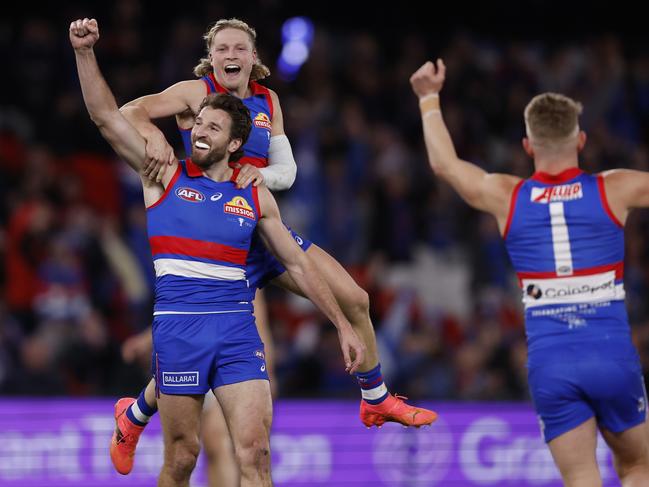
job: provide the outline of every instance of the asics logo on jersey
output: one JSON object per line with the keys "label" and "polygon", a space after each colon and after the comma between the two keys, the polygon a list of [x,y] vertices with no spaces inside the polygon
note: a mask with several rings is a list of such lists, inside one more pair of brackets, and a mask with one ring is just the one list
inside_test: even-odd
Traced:
{"label": "asics logo on jersey", "polygon": [[538,203],[546,204],[552,202],[567,201],[579,199],[583,198],[583,191],[581,182],[571,184],[554,186],[542,188],[536,187],[532,188],[531,195],[531,202]]}
{"label": "asics logo on jersey", "polygon": [[222,193],[216,193],[210,197],[210,200],[213,201],[217,201],[221,199],[223,195]]}
{"label": "asics logo on jersey", "polygon": [[195,190],[191,188],[184,187],[180,187],[175,192],[176,196],[186,201],[197,203],[205,201],[205,196],[199,191]]}

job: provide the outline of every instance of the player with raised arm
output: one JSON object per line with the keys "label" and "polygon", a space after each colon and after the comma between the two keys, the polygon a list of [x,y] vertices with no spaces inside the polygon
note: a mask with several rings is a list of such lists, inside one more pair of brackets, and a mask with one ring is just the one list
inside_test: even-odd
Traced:
{"label": "player with raised arm", "polygon": [[[244,155],[239,162],[242,167],[236,182],[242,187],[264,181],[271,190],[287,189],[293,183],[296,167],[289,142],[284,132],[282,113],[277,95],[256,81],[269,75],[269,71],[258,59],[255,45],[256,33],[248,24],[237,19],[224,19],[215,23],[205,35],[207,57],[202,59],[194,70],[199,79],[182,81],[157,94],[145,96],[126,104],[121,110],[147,141],[147,163],[145,174],[157,180],[167,173],[168,162],[175,160],[173,150],[152,120],[176,115],[187,153],[193,149],[187,136],[202,99],[209,93],[226,92],[241,98],[250,111],[253,124],[251,136],[244,146]],[[369,313],[368,294],[359,287],[339,263],[323,250],[292,231],[294,238],[323,274],[341,308],[366,347],[366,357],[356,374],[362,394],[360,417],[365,426],[379,426],[390,420],[409,426],[420,426],[432,423],[438,417],[434,412],[408,405],[399,397],[389,393],[382,377],[375,337]],[[155,411],[154,387],[151,382],[137,400],[123,398],[115,410],[120,417],[117,430],[125,429],[129,440],[117,446],[114,441],[111,452],[114,464],[123,474],[130,470],[140,429]],[[251,287],[262,287],[270,281],[296,294],[302,294],[291,277],[258,240],[253,239],[248,265]],[[207,441],[221,441],[215,434],[206,440],[206,451],[212,450]],[[218,411],[213,420],[218,421]]]}
{"label": "player with raised arm", "polygon": [[[347,371],[354,371],[364,359],[364,347],[340,309],[316,267],[285,230],[274,198],[265,186],[240,188],[235,182],[239,170],[230,168],[229,161],[238,159],[251,128],[250,112],[236,96],[215,94],[206,97],[199,107],[191,137],[193,150],[192,158],[174,163],[170,172],[162,177],[159,185],[143,184],[149,235],[156,273],[153,337],[153,366],[159,391],[159,402],[165,446],[164,462],[158,482],[158,486],[187,486],[200,449],[198,438],[201,409],[205,393],[212,389],[221,407],[233,439],[243,486],[271,486],[269,433],[272,417],[271,395],[264,361],[263,346],[255,326],[246,278],[246,258],[255,228],[303,291],[336,326]],[[70,23],[70,40],[74,50],[84,101],[91,118],[114,150],[138,172],[143,170],[145,159],[145,141],[119,111],[114,98],[98,67],[92,48],[100,36],[96,20],[83,19]]]}
{"label": "player with raised arm", "polygon": [[595,455],[598,429],[613,452],[615,468],[624,487],[649,485],[649,435],[647,429],[647,400],[639,358],[633,345],[625,307],[623,286],[624,224],[631,209],[649,207],[649,173],[623,169],[588,175],[579,168],[578,155],[586,142],[586,136],[579,126],[580,104],[561,94],[546,93],[533,97],[524,111],[526,136],[523,140],[524,151],[534,160],[534,174],[528,179],[502,174],[489,174],[479,167],[459,158],[443,119],[439,96],[444,83],[446,69],[441,59],[435,64],[428,62],[412,75],[410,82],[419,101],[429,162],[435,174],[449,183],[470,206],[493,215],[496,219],[522,288],[528,349],[528,376],[531,395],[542,426],[542,432],[567,487],[598,487],[602,482]]}

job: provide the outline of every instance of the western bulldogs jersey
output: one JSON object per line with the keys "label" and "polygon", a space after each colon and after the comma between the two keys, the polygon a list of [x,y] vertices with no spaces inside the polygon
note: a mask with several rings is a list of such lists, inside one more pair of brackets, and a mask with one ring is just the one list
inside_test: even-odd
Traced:
{"label": "western bulldogs jersey", "polygon": [[[266,167],[268,163],[268,155],[271,133],[273,113],[273,105],[269,90],[258,83],[251,81],[249,85],[252,95],[241,100],[250,112],[252,123],[252,129],[247,142],[243,145],[244,155],[237,163],[243,164],[250,163],[259,168]],[[227,90],[217,83],[213,73],[201,78],[207,88],[207,94],[214,93],[227,93]],[[180,129],[187,158],[192,153],[191,130]]]}
{"label": "western bulldogs jersey", "polygon": [[201,169],[188,159],[180,162],[176,172],[160,200],[147,209],[148,231],[156,275],[154,314],[185,313],[203,313],[252,310],[251,294],[247,279],[245,266],[253,232],[260,217],[257,188],[250,186],[245,189],[238,189],[231,181],[217,182],[203,176]]}
{"label": "western bulldogs jersey", "polygon": [[571,168],[555,176],[539,172],[520,183],[513,192],[509,216],[504,235],[507,249],[519,279],[523,293],[530,358],[540,349],[591,340],[594,347],[610,345],[608,339],[625,344],[619,350],[630,353],[629,327],[624,304],[623,274],[624,244],[623,228],[610,209],[607,201],[602,177],[585,173],[577,168]]}
{"label": "western bulldogs jersey", "polygon": [[[252,128],[248,140],[243,146],[244,155],[237,163],[242,164],[250,163],[259,168],[268,167],[268,153],[271,133],[273,112],[273,105],[269,90],[257,82],[250,82],[249,86],[252,95],[242,100],[245,106],[249,109],[252,121]],[[247,274],[251,289],[250,300],[254,299],[255,290],[264,286],[270,281],[286,270],[265,247],[260,238],[254,235],[247,261]],[[206,95],[214,92],[227,93],[226,89],[219,85],[212,73],[200,79],[205,83],[207,91]],[[183,141],[185,151],[188,156],[192,153],[191,129],[186,130],[179,128]],[[292,236],[305,252],[313,243],[289,229]]]}

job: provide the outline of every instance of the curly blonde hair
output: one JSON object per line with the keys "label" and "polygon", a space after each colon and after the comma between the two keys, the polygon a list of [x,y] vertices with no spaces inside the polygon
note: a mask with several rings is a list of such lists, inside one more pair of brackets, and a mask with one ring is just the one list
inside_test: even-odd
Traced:
{"label": "curly blonde hair", "polygon": [[[227,28],[232,28],[240,30],[248,34],[254,50],[256,47],[256,30],[250,26],[245,22],[236,18],[222,19],[216,22],[203,36],[206,42],[206,49],[209,54],[214,37],[217,33]],[[257,62],[253,65],[249,80],[256,81],[267,77],[271,74],[268,67],[264,65],[258,57]],[[199,64],[194,67],[194,74],[198,77],[205,76],[214,71],[209,57],[200,58]]]}

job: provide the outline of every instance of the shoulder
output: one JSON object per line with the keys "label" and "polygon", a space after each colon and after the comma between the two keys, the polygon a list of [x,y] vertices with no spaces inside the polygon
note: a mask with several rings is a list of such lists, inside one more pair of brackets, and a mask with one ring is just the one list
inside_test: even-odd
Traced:
{"label": "shoulder", "polygon": [[275,214],[278,211],[277,204],[274,197],[270,191],[264,183],[256,187],[257,192],[257,196],[261,212],[264,218],[265,217]]}
{"label": "shoulder", "polygon": [[271,99],[274,105],[277,107],[279,106],[279,98],[277,93],[273,90],[269,88],[268,87],[268,92]]}
{"label": "shoulder", "polygon": [[510,195],[516,188],[522,184],[525,180],[517,176],[499,173],[490,173],[485,176],[485,183],[489,190],[498,192]]}

